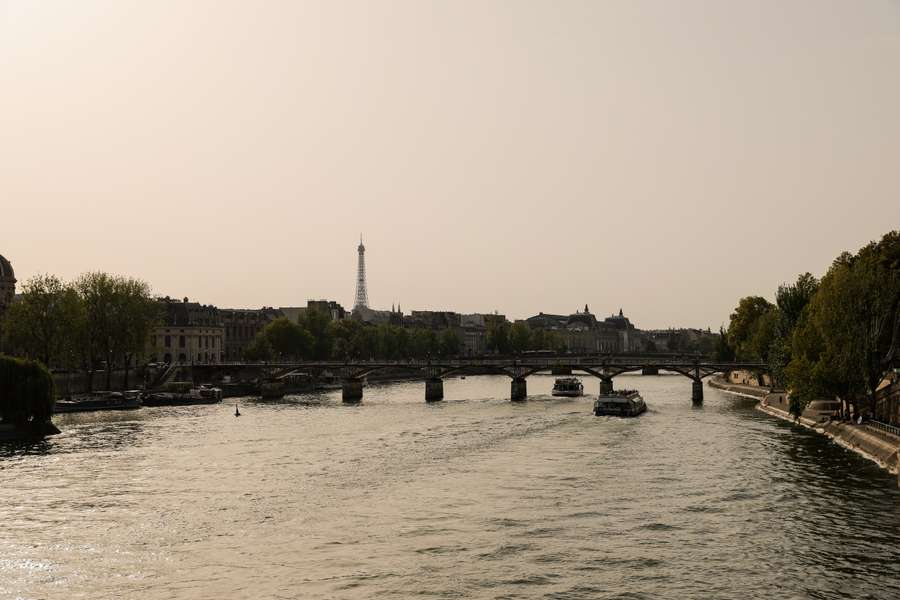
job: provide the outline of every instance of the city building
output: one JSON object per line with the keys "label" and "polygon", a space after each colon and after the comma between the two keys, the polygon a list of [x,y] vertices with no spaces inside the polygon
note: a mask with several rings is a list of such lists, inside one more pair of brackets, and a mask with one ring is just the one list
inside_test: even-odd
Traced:
{"label": "city building", "polygon": [[604,319],[603,323],[608,327],[616,331],[619,337],[619,352],[638,352],[644,350],[644,344],[643,337],[640,333],[627,317],[625,317],[620,307],[619,313],[610,316]]}
{"label": "city building", "polygon": [[6,310],[12,303],[15,296],[16,284],[15,274],[11,263],[0,254],[0,317],[2,317]]}
{"label": "city building", "polygon": [[151,330],[148,353],[151,362],[177,362],[186,364],[199,363],[219,363],[225,359],[225,330],[220,312],[216,307],[192,302],[185,298],[181,301],[165,297],[158,300],[162,308],[163,324]]}
{"label": "city building", "polygon": [[260,331],[270,322],[280,317],[285,316],[281,309],[277,309],[270,307],[264,307],[260,309],[222,309],[218,311],[225,334],[224,349],[224,361],[239,361],[243,359],[244,352]]}
{"label": "city building", "polygon": [[476,355],[484,355],[487,351],[487,329],[490,315],[476,314],[460,315],[460,327],[462,335],[462,354],[471,356]]}
{"label": "city building", "polygon": [[584,311],[577,311],[569,315],[560,315],[540,313],[525,320],[530,329],[550,331],[556,333],[564,343],[567,351],[573,353],[612,353],[621,352],[623,347],[623,337],[614,326],[606,321],[598,321],[585,304]]}
{"label": "city building", "polygon": [[327,315],[331,321],[339,321],[347,318],[348,314],[346,310],[338,302],[329,300],[308,300],[306,307],[280,307],[278,310],[287,318],[294,323],[300,322],[310,310],[315,310],[321,314]]}

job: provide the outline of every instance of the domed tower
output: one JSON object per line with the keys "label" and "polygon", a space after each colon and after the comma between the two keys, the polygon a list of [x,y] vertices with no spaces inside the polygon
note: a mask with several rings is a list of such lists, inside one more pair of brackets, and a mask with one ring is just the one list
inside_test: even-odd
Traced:
{"label": "domed tower", "polygon": [[0,317],[4,313],[7,307],[12,303],[15,293],[16,280],[13,268],[9,261],[0,254]]}

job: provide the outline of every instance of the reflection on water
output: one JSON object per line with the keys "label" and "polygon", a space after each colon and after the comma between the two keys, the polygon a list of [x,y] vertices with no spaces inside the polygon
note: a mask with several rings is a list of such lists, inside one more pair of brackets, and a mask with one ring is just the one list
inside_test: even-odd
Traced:
{"label": "reflection on water", "polygon": [[[528,379],[529,402],[509,403],[509,380],[500,376],[447,380],[444,403],[425,404],[422,382],[370,386],[360,406],[342,406],[339,392],[293,397],[273,404],[240,399],[242,418],[233,418],[234,400],[217,406],[151,408],[131,412],[66,415],[58,419],[63,434],[37,444],[0,447],[0,598],[372,598],[695,598],[894,598],[900,596],[900,577],[891,571],[900,538],[900,494],[892,477],[824,439],[753,411],[752,402],[707,389],[703,408],[691,407],[689,381],[681,377],[633,377],[626,386],[640,388],[651,410],[634,421],[591,416],[591,400],[551,398],[552,377],[535,376]],[[597,393],[597,381],[585,379],[586,392]]]}

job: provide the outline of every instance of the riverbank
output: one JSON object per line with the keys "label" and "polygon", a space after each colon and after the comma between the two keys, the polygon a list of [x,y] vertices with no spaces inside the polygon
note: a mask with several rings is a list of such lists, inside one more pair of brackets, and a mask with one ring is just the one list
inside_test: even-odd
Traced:
{"label": "riverbank", "polygon": [[731,384],[718,377],[714,377],[708,381],[711,387],[733,394],[759,400],[756,409],[768,415],[806,428],[828,437],[837,444],[875,463],[890,473],[900,476],[897,465],[900,458],[900,437],[873,428],[867,425],[833,420],[817,421],[807,416],[796,417],[790,415],[787,394],[782,392],[772,392],[765,388],[755,386]]}

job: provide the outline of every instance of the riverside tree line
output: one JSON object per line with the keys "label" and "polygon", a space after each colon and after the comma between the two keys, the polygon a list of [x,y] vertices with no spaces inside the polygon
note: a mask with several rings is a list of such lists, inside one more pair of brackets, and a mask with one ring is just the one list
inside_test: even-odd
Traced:
{"label": "riverside tree line", "polygon": [[[313,310],[306,313],[295,323],[286,318],[280,318],[271,322],[259,333],[245,353],[245,359],[256,361],[279,359],[310,359],[319,360],[374,359],[397,360],[440,358],[460,355],[462,348],[460,333],[453,329],[436,330],[423,328],[406,328],[389,324],[369,325],[350,319],[331,322],[328,316]],[[531,350],[565,350],[564,340],[554,332],[530,328],[524,323],[511,324],[506,321],[490,321],[487,327],[486,344],[488,351],[504,354],[513,354]]]}
{"label": "riverside tree line", "polygon": [[160,306],[152,295],[148,284],[140,280],[97,272],[84,274],[73,282],[65,282],[52,275],[42,275],[31,278],[23,286],[21,298],[9,307],[0,326],[3,350],[67,370],[83,370],[87,376],[89,389],[93,389],[95,371],[104,370],[106,375],[105,388],[111,389],[110,379],[113,369],[123,369],[127,388],[130,369],[144,353],[150,331],[160,320]]}
{"label": "riverside tree line", "polygon": [[774,304],[759,296],[749,296],[741,299],[734,311],[717,351],[720,359],[757,359],[768,363],[775,387],[790,391],[791,413],[799,415],[812,399],[837,399],[841,401],[843,414],[848,415],[851,405],[858,411],[863,407],[875,417],[877,388],[889,371],[900,366],[900,231],[891,231],[876,242],[870,243],[854,254],[845,252],[837,257],[821,280],[808,273],[800,275],[794,283],[782,285],[776,290]]}

